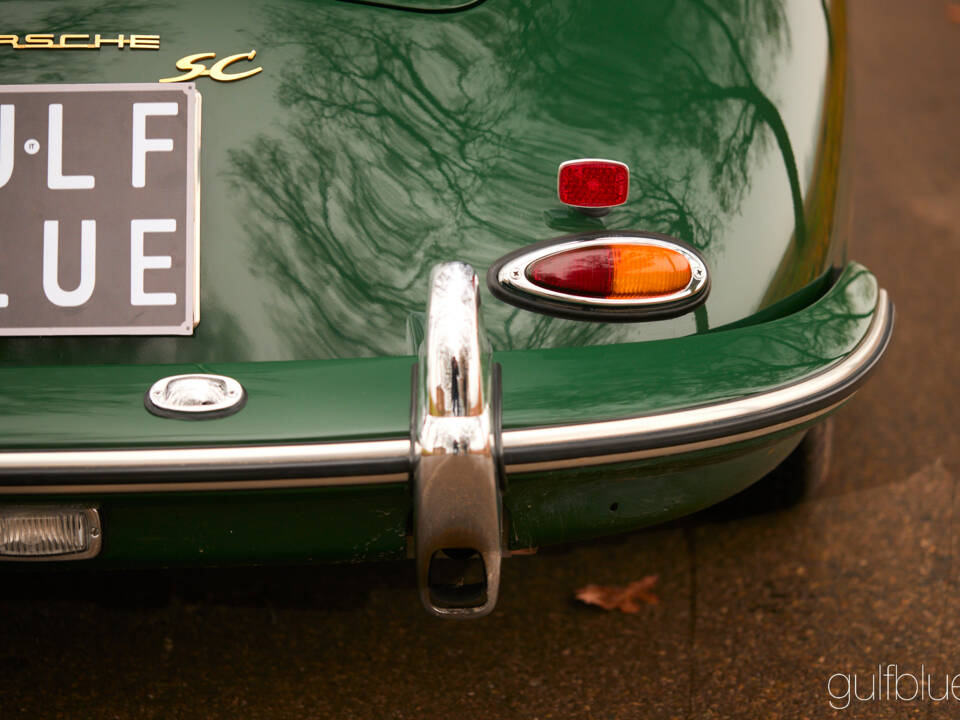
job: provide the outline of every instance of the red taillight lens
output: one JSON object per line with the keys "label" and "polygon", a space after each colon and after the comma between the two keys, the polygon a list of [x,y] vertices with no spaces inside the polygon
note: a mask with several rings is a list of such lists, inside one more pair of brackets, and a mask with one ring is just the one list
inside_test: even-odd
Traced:
{"label": "red taillight lens", "polygon": [[551,290],[593,297],[607,297],[613,286],[613,252],[611,246],[577,249],[552,255],[532,263],[527,270],[528,279],[535,284]]}
{"label": "red taillight lens", "polygon": [[691,265],[681,252],[665,247],[618,244],[609,244],[569,250],[545,257],[530,264],[526,273],[529,281],[541,287],[559,292],[589,297],[625,299],[642,299],[675,293],[687,287],[691,279]]}
{"label": "red taillight lens", "polygon": [[575,207],[602,208],[617,206],[626,202],[629,188],[629,168],[624,164],[616,161],[587,159],[570,161],[561,164],[558,175],[558,191],[561,202]]}

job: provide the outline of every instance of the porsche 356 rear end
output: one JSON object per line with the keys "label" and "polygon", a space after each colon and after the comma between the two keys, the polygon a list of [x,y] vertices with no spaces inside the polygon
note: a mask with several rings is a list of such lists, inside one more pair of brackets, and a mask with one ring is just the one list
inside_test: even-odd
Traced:
{"label": "porsche 356 rear end", "polygon": [[625,531],[690,513],[739,492],[788,458],[809,430],[850,397],[880,357],[892,332],[892,306],[868,269],[846,259],[845,4],[804,0],[552,0],[308,0],[152,3],[95,0],[57,3],[5,2],[0,31],[0,555],[4,573],[54,560],[106,566],[375,560],[414,557],[422,602],[437,616],[486,615],[496,604],[502,558],[551,543]]}

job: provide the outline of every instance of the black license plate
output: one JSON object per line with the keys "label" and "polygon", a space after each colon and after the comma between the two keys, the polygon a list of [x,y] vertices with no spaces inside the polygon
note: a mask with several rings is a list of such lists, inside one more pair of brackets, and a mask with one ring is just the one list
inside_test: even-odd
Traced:
{"label": "black license plate", "polygon": [[199,319],[198,172],[200,98],[193,85],[116,84],[0,86],[0,336],[71,335],[191,334]]}

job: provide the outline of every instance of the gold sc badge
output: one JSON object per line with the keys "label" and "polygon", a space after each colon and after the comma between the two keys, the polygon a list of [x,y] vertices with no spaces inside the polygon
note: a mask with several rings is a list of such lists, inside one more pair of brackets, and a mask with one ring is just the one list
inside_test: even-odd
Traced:
{"label": "gold sc badge", "polygon": [[232,55],[219,60],[208,69],[206,65],[198,61],[215,59],[216,53],[209,52],[192,54],[179,59],[176,63],[176,68],[184,73],[178,76],[160,79],[159,82],[187,82],[202,77],[208,77],[220,82],[231,82],[250,77],[259,73],[264,69],[260,66],[241,72],[226,72],[226,68],[235,63],[243,60],[252,61],[256,55],[256,49],[249,52]]}

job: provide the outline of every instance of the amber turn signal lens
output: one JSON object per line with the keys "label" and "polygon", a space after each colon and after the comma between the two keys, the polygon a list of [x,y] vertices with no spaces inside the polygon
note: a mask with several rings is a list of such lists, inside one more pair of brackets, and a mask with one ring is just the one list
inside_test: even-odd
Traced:
{"label": "amber turn signal lens", "polygon": [[643,299],[667,295],[681,291],[689,285],[691,278],[691,265],[683,254],[670,248],[650,245],[608,244],[567,250],[545,257],[530,264],[526,272],[527,278],[536,285],[553,291],[590,297],[618,299]]}
{"label": "amber turn signal lens", "polygon": [[687,287],[691,278],[691,269],[688,260],[677,251],[661,247],[628,245],[613,247],[614,262],[613,285],[610,297],[626,298],[658,296],[677,292]]}

